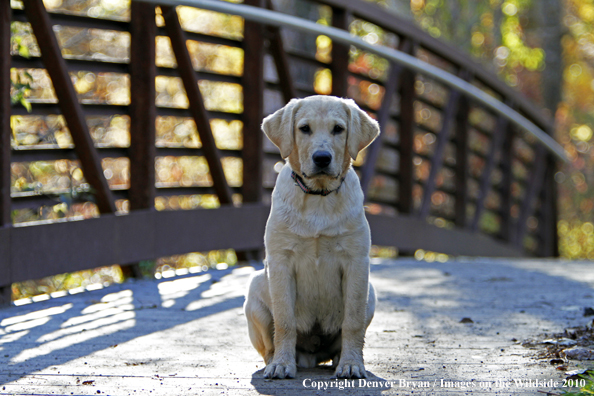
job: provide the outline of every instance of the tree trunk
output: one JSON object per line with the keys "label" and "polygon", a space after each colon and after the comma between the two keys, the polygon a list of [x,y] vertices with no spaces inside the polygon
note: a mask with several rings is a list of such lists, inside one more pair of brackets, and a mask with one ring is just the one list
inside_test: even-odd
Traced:
{"label": "tree trunk", "polygon": [[542,45],[545,52],[545,68],[542,74],[542,89],[543,103],[545,107],[549,111],[551,116],[554,117],[559,103],[562,98],[563,64],[563,54],[561,41],[563,33],[563,26],[562,22],[563,14],[563,8],[560,0],[540,0],[533,5],[537,8],[537,12],[539,25],[540,35],[542,39]]}

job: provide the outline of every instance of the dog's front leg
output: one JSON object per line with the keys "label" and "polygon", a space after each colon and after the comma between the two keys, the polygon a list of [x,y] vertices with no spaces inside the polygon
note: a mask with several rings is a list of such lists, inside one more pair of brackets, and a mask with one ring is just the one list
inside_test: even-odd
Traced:
{"label": "dog's front leg", "polygon": [[343,288],[345,313],[342,326],[342,348],[339,362],[335,372],[336,378],[366,378],[367,374],[365,370],[362,351],[364,344],[364,339],[366,328],[366,316],[369,287],[368,279],[369,277],[369,267],[367,258],[362,258],[358,264],[351,263],[350,267],[345,268],[345,273],[343,277]]}
{"label": "dog's front leg", "polygon": [[296,289],[295,280],[291,271],[285,260],[280,261],[272,260],[268,260],[267,272],[272,304],[272,309],[274,324],[274,346],[275,350],[272,362],[267,365],[264,372],[264,378],[295,378],[297,369],[296,366],[296,336],[295,307]]}

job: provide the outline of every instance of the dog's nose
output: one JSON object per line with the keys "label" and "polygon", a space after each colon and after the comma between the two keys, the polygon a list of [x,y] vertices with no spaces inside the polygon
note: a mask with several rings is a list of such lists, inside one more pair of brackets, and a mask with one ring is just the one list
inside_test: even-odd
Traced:
{"label": "dog's nose", "polygon": [[313,154],[312,158],[315,165],[321,168],[323,168],[327,167],[330,163],[332,159],[332,155],[329,152],[325,151],[317,151]]}

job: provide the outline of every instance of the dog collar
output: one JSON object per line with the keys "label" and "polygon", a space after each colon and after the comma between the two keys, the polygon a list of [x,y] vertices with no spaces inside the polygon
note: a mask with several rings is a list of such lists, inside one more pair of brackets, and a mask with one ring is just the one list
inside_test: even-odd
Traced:
{"label": "dog collar", "polygon": [[339,193],[338,192],[343,183],[345,179],[344,176],[341,180],[341,182],[337,189],[333,190],[313,190],[306,186],[303,180],[299,175],[292,171],[291,176],[294,181],[295,181],[295,185],[299,186],[301,190],[305,193],[309,194],[316,195],[326,196],[333,192]]}

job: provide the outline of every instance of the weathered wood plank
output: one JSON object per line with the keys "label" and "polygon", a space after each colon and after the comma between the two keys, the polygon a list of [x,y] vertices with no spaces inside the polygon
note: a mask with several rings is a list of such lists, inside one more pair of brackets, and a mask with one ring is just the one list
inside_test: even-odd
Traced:
{"label": "weathered wood plank", "polygon": [[64,60],[50,21],[42,0],[25,0],[24,4],[26,13],[40,48],[41,56],[51,79],[61,112],[65,119],[75,145],[76,150],[85,178],[94,189],[98,208],[101,213],[115,213],[115,203],[107,182],[103,174],[101,163],[88,129],[82,108],[79,102],[71,79],[68,73],[66,64]]}
{"label": "weathered wood plank", "polygon": [[9,226],[12,223],[10,214],[11,208],[10,186],[11,182],[10,166],[11,158],[11,126],[10,122],[11,112],[11,99],[10,95],[11,85],[10,71],[11,65],[10,53],[11,41],[11,7],[9,1],[4,1],[0,6],[0,228]]}
{"label": "weathered wood plank", "polygon": [[161,7],[165,23],[165,28],[170,38],[172,47],[177,61],[179,73],[185,88],[189,103],[189,107],[197,127],[198,132],[209,168],[214,187],[220,203],[223,205],[232,203],[232,194],[225,177],[221,162],[220,155],[213,136],[208,115],[204,106],[203,98],[198,86],[198,82],[186,44],[186,38],[183,30],[181,27],[175,7],[165,6]]}

